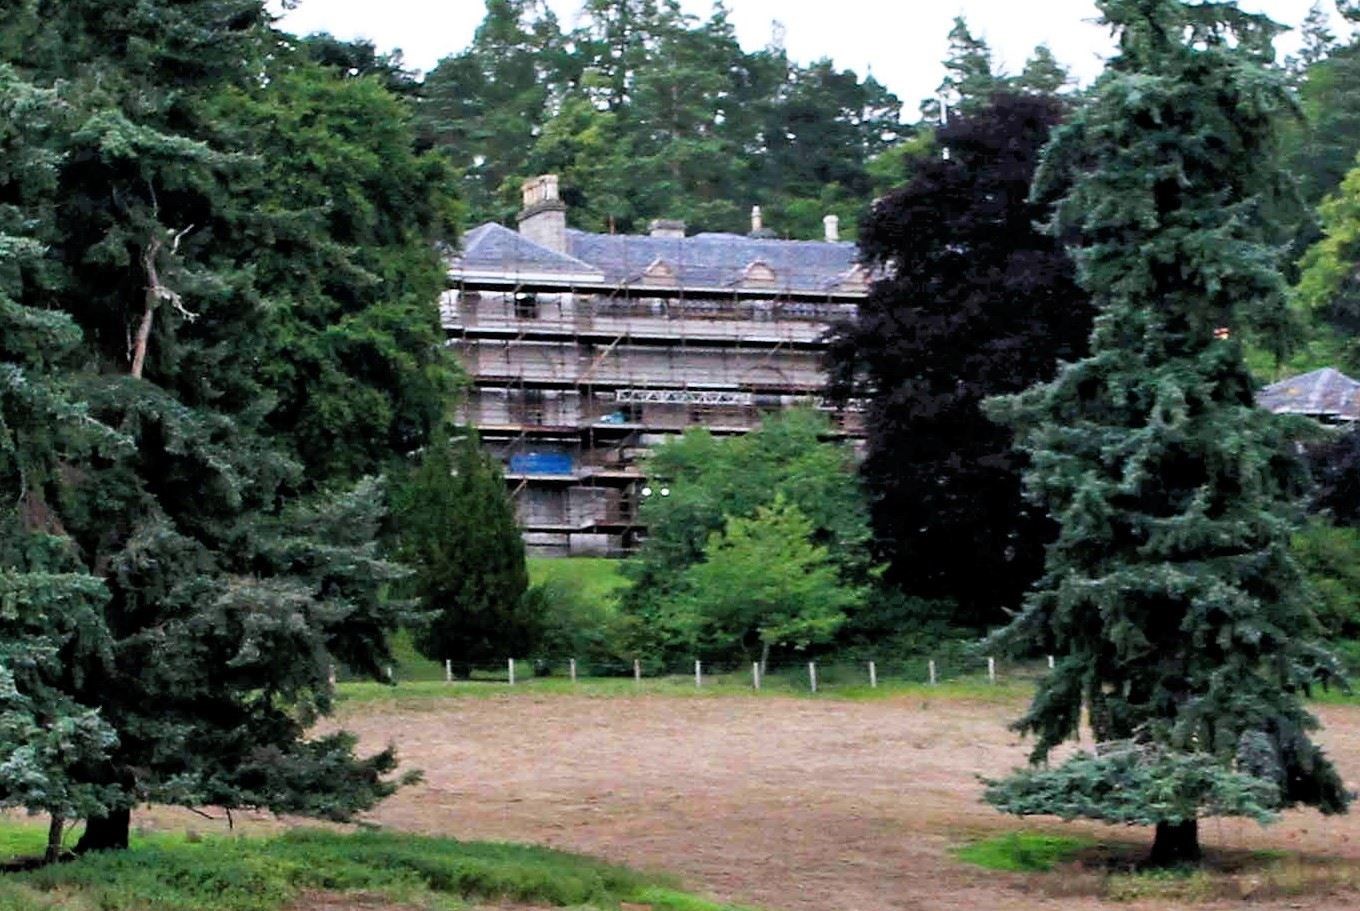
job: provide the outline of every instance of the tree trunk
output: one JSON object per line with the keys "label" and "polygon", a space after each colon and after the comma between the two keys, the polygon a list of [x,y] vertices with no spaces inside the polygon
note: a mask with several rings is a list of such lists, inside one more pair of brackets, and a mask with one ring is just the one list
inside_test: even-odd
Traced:
{"label": "tree trunk", "polygon": [[767,640],[762,642],[762,646],[760,662],[760,675],[763,679],[767,673],[768,660],[770,649],[770,642]]}
{"label": "tree trunk", "polygon": [[1192,819],[1178,823],[1157,822],[1154,842],[1148,865],[1154,867],[1172,867],[1198,864],[1203,857],[1198,836],[1198,820]]}
{"label": "tree trunk", "polygon": [[52,813],[50,820],[49,829],[46,849],[44,859],[46,863],[54,863],[60,859],[62,848],[62,837],[64,829],[65,818],[57,813]]}
{"label": "tree trunk", "polygon": [[85,830],[74,849],[76,854],[83,854],[95,851],[127,849],[129,841],[130,819],[130,809],[111,810],[106,816],[95,816],[87,819]]}

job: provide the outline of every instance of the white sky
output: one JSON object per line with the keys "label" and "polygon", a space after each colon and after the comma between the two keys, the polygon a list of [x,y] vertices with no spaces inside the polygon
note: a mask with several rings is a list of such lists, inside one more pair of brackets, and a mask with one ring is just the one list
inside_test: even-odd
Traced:
{"label": "white sky", "polygon": [[[1035,45],[1047,42],[1059,60],[1085,82],[1097,74],[1111,46],[1107,33],[1093,22],[1098,14],[1092,0],[728,0],[730,15],[743,46],[751,50],[769,44],[775,19],[784,24],[785,44],[794,59],[804,62],[827,56],[863,75],[868,70],[903,100],[907,119],[914,118],[918,101],[933,93],[942,75],[940,63],[947,49],[947,33],[956,14],[965,15],[973,31],[988,40],[997,59],[1009,71],[1018,71]],[[401,48],[408,66],[427,71],[442,57],[465,48],[485,11],[482,0],[302,0],[297,8],[283,16],[281,27],[298,34],[326,30],[341,38],[369,38],[383,51]],[[1298,26],[1313,0],[1241,0],[1242,8],[1267,13],[1283,25]],[[582,0],[547,0],[567,28],[575,25]],[[685,10],[706,17],[711,9],[711,0],[681,0]],[[1296,33],[1281,38],[1281,51],[1288,54],[1297,45]],[[276,11],[281,0],[269,0]]]}

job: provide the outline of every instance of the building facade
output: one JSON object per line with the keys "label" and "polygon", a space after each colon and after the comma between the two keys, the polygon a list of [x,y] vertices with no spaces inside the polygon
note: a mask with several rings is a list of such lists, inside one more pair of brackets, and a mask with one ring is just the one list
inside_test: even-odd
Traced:
{"label": "building facade", "polygon": [[502,460],[530,552],[559,555],[627,552],[646,534],[636,519],[640,499],[661,493],[646,486],[640,463],[648,449],[667,437],[701,425],[718,434],[747,433],[767,413],[801,405],[826,409],[837,434],[860,436],[858,412],[832,410],[822,401],[824,336],[833,323],[854,318],[869,285],[853,244],[839,241],[835,218],[828,216],[826,241],[782,241],[764,230],[756,208],[750,235],[706,233],[687,236],[682,222],[654,221],[648,235],[597,234],[568,228],[556,177],[549,174],[526,182],[518,232],[492,222],[470,230],[449,266],[450,287],[440,306],[444,327],[472,382],[461,417]]}

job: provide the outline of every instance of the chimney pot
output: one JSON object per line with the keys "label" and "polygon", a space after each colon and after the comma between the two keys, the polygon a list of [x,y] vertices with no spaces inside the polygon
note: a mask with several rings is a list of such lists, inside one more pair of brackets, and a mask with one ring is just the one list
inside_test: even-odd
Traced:
{"label": "chimney pot", "polygon": [[676,238],[685,238],[686,226],[684,220],[660,219],[653,219],[649,225],[649,234],[653,237]]}
{"label": "chimney pot", "polygon": [[567,253],[566,216],[566,206],[559,198],[558,175],[548,174],[526,180],[522,185],[524,208],[518,216],[519,232],[531,241],[541,246],[559,253]]}
{"label": "chimney pot", "polygon": [[825,240],[828,242],[839,242],[839,217],[833,214],[828,214],[823,218],[824,226]]}

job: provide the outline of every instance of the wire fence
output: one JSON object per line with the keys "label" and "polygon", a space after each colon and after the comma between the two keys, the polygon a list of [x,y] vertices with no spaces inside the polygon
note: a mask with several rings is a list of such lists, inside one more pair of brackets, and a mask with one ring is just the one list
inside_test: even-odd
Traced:
{"label": "wire fence", "polygon": [[[992,684],[1037,681],[1052,665],[1052,658],[1022,661],[944,651],[939,654],[879,660],[874,658],[849,659],[839,656],[792,660],[785,658],[763,664],[758,660],[728,661],[634,659],[508,658],[499,662],[476,662],[407,660],[386,666],[387,680],[398,686],[404,683],[497,684],[508,686],[602,682],[670,687],[821,693],[906,685],[939,685],[963,679]],[[341,669],[333,677],[339,682],[358,679]]]}

